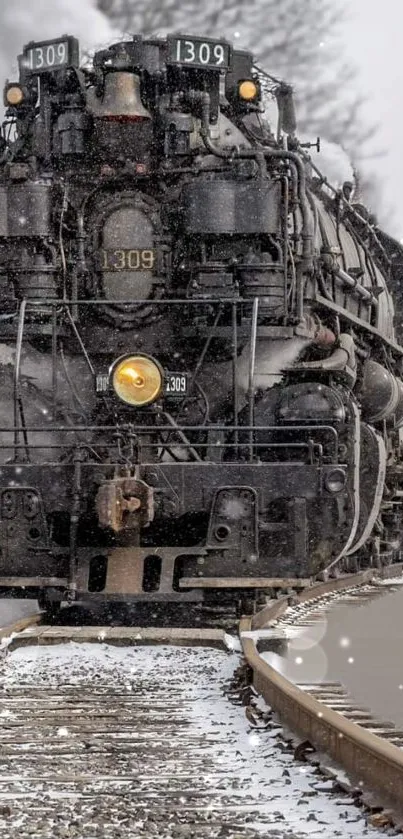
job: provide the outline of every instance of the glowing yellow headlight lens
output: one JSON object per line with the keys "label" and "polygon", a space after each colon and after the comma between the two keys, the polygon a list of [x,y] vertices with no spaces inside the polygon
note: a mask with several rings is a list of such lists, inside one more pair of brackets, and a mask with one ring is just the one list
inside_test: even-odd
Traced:
{"label": "glowing yellow headlight lens", "polygon": [[5,98],[8,105],[14,106],[18,106],[23,102],[24,98],[24,93],[21,87],[17,85],[13,85],[8,88],[5,92]]}
{"label": "glowing yellow headlight lens", "polygon": [[161,370],[155,361],[145,356],[136,355],[127,357],[118,362],[112,373],[112,383],[114,391],[120,400],[134,407],[140,407],[151,403],[157,399],[162,389],[163,380]]}
{"label": "glowing yellow headlight lens", "polygon": [[246,81],[241,82],[239,86],[239,96],[243,99],[248,101],[256,98],[258,91],[257,85],[253,81],[249,80],[244,80]]}

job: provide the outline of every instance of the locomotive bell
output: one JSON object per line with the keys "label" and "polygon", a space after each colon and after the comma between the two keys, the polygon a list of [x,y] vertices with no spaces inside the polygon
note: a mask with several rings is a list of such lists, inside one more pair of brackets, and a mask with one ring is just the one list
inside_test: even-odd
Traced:
{"label": "locomotive bell", "polygon": [[113,120],[136,121],[151,119],[151,114],[143,105],[140,94],[140,78],[131,71],[110,71],[104,77],[104,89],[102,97],[97,96],[94,89],[88,90],[88,107],[95,118]]}

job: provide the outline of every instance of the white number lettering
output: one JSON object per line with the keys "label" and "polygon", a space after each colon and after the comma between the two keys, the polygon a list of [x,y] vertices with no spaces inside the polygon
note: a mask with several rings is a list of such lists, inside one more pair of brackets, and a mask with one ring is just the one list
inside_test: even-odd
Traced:
{"label": "white number lettering", "polygon": [[125,270],[126,266],[126,255],[124,249],[116,249],[112,252],[115,258],[115,261],[113,266],[116,271]]}
{"label": "white number lettering", "polygon": [[166,388],[166,392],[176,394],[186,393],[186,376],[170,376],[167,381]]}
{"label": "white number lettering", "polygon": [[222,45],[218,44],[214,46],[214,50],[213,52],[217,67],[218,66],[224,62],[224,49]]}
{"label": "white number lettering", "polygon": [[43,48],[39,47],[38,46],[35,50],[36,53],[35,66],[38,70],[44,66],[44,59]]}
{"label": "white number lettering", "polygon": [[181,49],[182,41],[178,39],[176,43],[176,59],[179,63],[181,60]]}
{"label": "white number lettering", "polygon": [[199,47],[199,60],[201,64],[208,64],[210,61],[210,48],[209,44],[205,43],[201,43]]}
{"label": "white number lettering", "polygon": [[154,251],[150,250],[143,250],[141,253],[141,267],[147,269],[152,269],[154,265],[155,259],[155,255]]}
{"label": "white number lettering", "polygon": [[195,46],[193,42],[189,41],[185,41],[184,44],[186,52],[183,60],[187,63],[193,63],[195,60]]}
{"label": "white number lettering", "polygon": [[66,44],[64,43],[59,43],[57,49],[57,57],[59,64],[63,64],[66,60]]}
{"label": "white number lettering", "polygon": [[54,45],[49,45],[46,52],[46,64],[50,67],[52,67],[55,63],[55,49]]}
{"label": "white number lettering", "polygon": [[140,267],[140,254],[139,250],[129,250],[127,256],[127,267],[131,270],[138,270]]}

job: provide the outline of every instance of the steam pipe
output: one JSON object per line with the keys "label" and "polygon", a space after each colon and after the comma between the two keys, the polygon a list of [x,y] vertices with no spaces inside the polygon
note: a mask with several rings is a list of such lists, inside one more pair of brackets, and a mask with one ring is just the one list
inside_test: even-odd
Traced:
{"label": "steam pipe", "polygon": [[76,584],[75,580],[76,574],[77,548],[77,537],[80,514],[81,500],[81,453],[79,449],[76,449],[74,456],[73,491],[72,496],[72,502],[70,519],[69,538],[69,580],[68,584],[69,592],[69,599],[74,601],[76,594]]}
{"label": "steam pipe", "polygon": [[335,371],[344,370],[349,357],[346,349],[339,347],[326,359],[323,359],[319,361],[303,362],[298,365],[298,369],[329,371]]}
{"label": "steam pipe", "polygon": [[14,445],[17,446],[19,442],[19,418],[20,378],[21,357],[24,328],[26,306],[27,302],[25,298],[21,302],[18,323],[14,376]]}
{"label": "steam pipe", "polygon": [[171,427],[174,428],[178,436],[187,448],[187,450],[192,456],[195,461],[201,461],[201,458],[196,450],[190,443],[187,437],[178,425],[175,420],[170,413],[164,411],[164,415],[168,422]]}
{"label": "steam pipe", "polygon": [[[85,201],[79,210],[77,218],[77,243],[78,255],[77,264],[73,273],[72,287],[71,294],[73,301],[78,295],[78,273],[82,278],[86,271],[85,244],[85,235],[84,212],[86,201]],[[78,310],[77,305],[72,305],[72,316],[75,321],[78,316]]]}
{"label": "steam pipe", "polygon": [[57,324],[57,309],[55,304],[52,304],[52,395],[53,417],[54,419],[56,417],[57,395]]}
{"label": "steam pipe", "polygon": [[378,302],[370,290],[366,288],[360,284],[352,277],[342,269],[339,267],[335,267],[332,269],[334,274],[338,277],[350,288],[359,296],[364,300],[370,303],[376,308],[378,306]]}
{"label": "steam pipe", "polygon": [[310,227],[310,218],[306,190],[306,176],[303,162],[297,153],[288,150],[267,148],[251,149],[242,149],[236,148],[228,152],[216,147],[209,137],[210,103],[210,97],[207,92],[203,92],[199,94],[202,107],[202,117],[201,136],[208,151],[221,158],[227,159],[255,159],[260,167],[262,157],[284,160],[294,165],[297,171],[297,193],[301,209],[302,219],[303,267],[305,271],[313,269],[312,250],[313,235]]}
{"label": "steam pipe", "polygon": [[287,319],[288,312],[288,270],[287,272],[288,262],[289,232],[288,227],[289,197],[289,184],[288,180],[285,176],[283,179],[283,222],[284,226],[283,231],[283,252],[284,278],[284,314]]}
{"label": "steam pipe", "polygon": [[238,388],[237,384],[238,364],[238,343],[237,304],[235,300],[232,303],[232,367],[233,389],[233,421],[236,428],[234,435],[235,452],[238,453],[238,444],[239,440],[238,429],[239,417],[238,419],[239,407]]}
{"label": "steam pipe", "polygon": [[249,424],[250,428],[249,435],[249,458],[251,462],[253,459],[253,455],[254,433],[253,429],[254,421],[254,380],[255,368],[256,348],[257,332],[258,318],[259,298],[255,297],[253,301],[251,332],[251,345],[249,361],[249,385],[248,390]]}

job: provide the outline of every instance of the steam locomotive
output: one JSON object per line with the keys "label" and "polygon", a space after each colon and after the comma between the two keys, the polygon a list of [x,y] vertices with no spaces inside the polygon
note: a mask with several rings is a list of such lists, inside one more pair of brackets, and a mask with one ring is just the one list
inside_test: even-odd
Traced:
{"label": "steam locomotive", "polygon": [[[252,600],[283,586],[302,586],[323,575],[394,562],[400,557],[402,491],[401,438],[403,407],[400,280],[403,251],[354,200],[353,183],[331,192],[297,137],[292,88],[257,70],[250,52],[234,49],[230,42],[175,34],[163,39],[136,36],[95,53],[92,63],[80,67],[78,41],[70,36],[26,45],[19,59],[19,81],[5,83],[5,111],[0,152],[0,595],[37,597],[47,606],[67,600],[231,603],[248,593]],[[268,99],[276,108],[275,124],[269,120],[262,103]]]}

